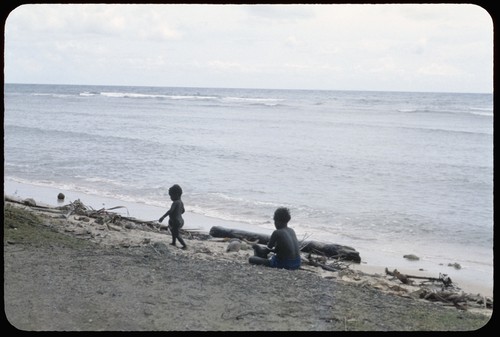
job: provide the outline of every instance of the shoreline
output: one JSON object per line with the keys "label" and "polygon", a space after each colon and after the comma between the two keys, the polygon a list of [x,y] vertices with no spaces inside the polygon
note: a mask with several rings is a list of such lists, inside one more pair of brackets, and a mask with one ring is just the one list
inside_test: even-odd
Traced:
{"label": "shoreline", "polygon": [[[346,267],[331,272],[309,264],[306,256],[300,270],[293,271],[252,265],[247,262],[253,252],[248,246],[237,251],[227,252],[228,240],[187,232],[183,233],[189,249],[183,250],[168,244],[170,233],[149,223],[135,222],[129,218],[110,220],[115,213],[104,216],[89,209],[68,213],[66,209],[30,206],[15,200],[6,200],[4,221],[5,307],[6,317],[13,329],[31,331],[300,331],[476,331],[492,323],[493,300],[478,296],[461,294],[454,290],[442,291],[440,284],[407,285],[391,277],[366,275]],[[433,293],[446,298],[429,298]]]}
{"label": "shoreline", "polygon": [[[145,221],[155,221],[165,212],[168,204],[165,208],[92,195],[49,187],[26,184],[9,181],[8,185],[4,180],[4,195],[18,199],[24,199],[31,198],[41,205],[54,206],[62,206],[78,199],[86,205],[96,209],[123,206],[127,209],[117,209],[112,211],[119,214]],[[465,293],[480,294],[484,296],[493,297],[493,278],[490,283],[485,280],[475,277],[474,273],[468,271],[466,266],[459,270],[444,264],[436,266],[433,261],[426,261],[424,257],[418,261],[410,261],[398,256],[377,252],[376,263],[366,262],[365,252],[354,246],[353,248],[360,252],[362,264],[353,264],[350,268],[369,274],[385,274],[385,267],[391,271],[395,269],[405,274],[430,277],[438,277],[436,270],[440,269],[439,273],[447,274]],[[244,223],[213,218],[187,211],[184,216],[186,221],[185,230],[194,231],[208,234],[211,227],[218,226],[243,230],[264,234],[270,234],[272,230]],[[66,197],[62,203],[57,200],[57,195],[61,191]],[[337,244],[344,244],[340,242],[329,242]]]}

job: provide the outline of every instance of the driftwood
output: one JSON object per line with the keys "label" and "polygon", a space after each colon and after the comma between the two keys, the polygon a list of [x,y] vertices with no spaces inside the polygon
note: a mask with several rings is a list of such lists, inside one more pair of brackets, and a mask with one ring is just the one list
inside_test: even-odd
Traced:
{"label": "driftwood", "polygon": [[[59,206],[48,206],[36,205],[36,202],[27,202],[28,199],[21,200],[4,195],[5,201],[28,206],[32,209],[36,209],[45,212],[60,214],[67,219],[72,215],[77,215],[84,216],[88,218],[93,218],[97,224],[106,225],[107,230],[112,230],[119,231],[121,227],[127,228],[127,221],[136,225],[141,226],[137,229],[148,231],[159,231],[167,234],[171,233],[167,224],[161,224],[156,221],[147,221],[128,216],[124,216],[110,211],[122,208],[126,209],[128,215],[128,209],[124,206],[117,206],[109,208],[103,208],[96,210],[91,207],[86,205],[78,199],[65,205]],[[196,230],[192,230],[180,229],[181,233],[190,237],[191,238],[198,238],[204,240],[209,238],[209,234],[200,233]],[[110,224],[114,224],[116,226],[110,226]]]}
{"label": "driftwood", "polygon": [[351,261],[356,263],[360,263],[361,259],[358,253],[354,248],[347,246],[336,244],[332,244],[315,241],[305,241],[302,250],[304,252],[310,252],[318,254],[323,255],[330,258],[338,258],[336,259]]}
{"label": "driftwood", "polygon": [[223,227],[218,226],[214,226],[210,229],[209,233],[212,237],[223,238],[237,238],[242,240],[246,240],[254,242],[257,241],[256,243],[261,244],[266,244],[269,242],[270,236],[265,234],[255,233],[237,229],[231,229]]}
{"label": "driftwood", "polygon": [[392,272],[390,272],[386,267],[385,271],[387,275],[393,276],[399,279],[402,283],[407,284],[411,284],[411,278],[416,279],[422,279],[430,281],[435,281],[442,282],[446,287],[451,285],[452,284],[452,280],[445,274],[440,274],[440,277],[438,278],[431,277],[417,276],[402,274],[396,269]]}
{"label": "driftwood", "polygon": [[409,275],[400,273],[396,268],[392,273],[386,268],[385,270],[386,274],[395,277],[405,284],[414,285],[412,279],[421,279],[423,280],[442,283],[441,290],[436,289],[432,287],[422,287],[423,281],[420,285],[420,289],[413,293],[419,298],[424,299],[429,301],[440,302],[444,305],[450,305],[462,310],[466,310],[470,307],[489,309],[493,307],[493,302],[492,298],[485,297],[480,295],[466,294],[453,284],[450,278],[445,274],[440,273],[439,278],[419,276]]}
{"label": "driftwood", "polygon": [[310,252],[305,259],[302,259],[302,263],[317,267],[320,267],[325,270],[334,272],[348,268],[348,266],[344,265],[342,261],[334,261],[333,263],[327,264],[327,260],[329,260],[324,256],[320,256],[314,257],[311,252]]}
{"label": "driftwood", "polygon": [[309,265],[317,267],[320,267],[325,270],[334,272],[340,270],[340,268],[322,263],[317,262],[313,260],[308,260],[305,262]]}
{"label": "driftwood", "polygon": [[[316,241],[306,241],[301,244],[302,247],[300,251],[308,253],[313,253],[330,258],[336,258],[342,260],[351,261],[356,263],[360,263],[361,259],[358,252],[353,248],[346,246],[335,244],[324,243]],[[255,233],[237,229],[233,229],[217,226],[213,226],[208,233],[213,237],[224,238],[226,237],[231,238],[237,238],[243,240],[247,240],[255,242],[257,240],[259,244],[267,244],[270,239],[270,235]]]}
{"label": "driftwood", "polygon": [[469,310],[467,309],[472,308],[493,309],[493,302],[492,298],[485,297],[478,294],[477,295],[462,293],[464,292],[459,293],[451,291],[436,291],[425,289],[421,289],[419,296],[419,298],[435,302],[440,302],[444,305],[454,306],[461,310]]}

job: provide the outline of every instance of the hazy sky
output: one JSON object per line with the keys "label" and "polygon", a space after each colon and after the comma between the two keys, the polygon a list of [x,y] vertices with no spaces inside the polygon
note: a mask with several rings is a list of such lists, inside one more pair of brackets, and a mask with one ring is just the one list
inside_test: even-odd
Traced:
{"label": "hazy sky", "polygon": [[338,4],[316,5],[143,5],[40,4],[17,7],[8,17],[5,24],[5,83],[91,84],[203,87],[416,91],[473,92],[493,92],[493,23],[487,11],[475,5],[461,4],[430,4],[398,5],[388,4],[342,5]]}

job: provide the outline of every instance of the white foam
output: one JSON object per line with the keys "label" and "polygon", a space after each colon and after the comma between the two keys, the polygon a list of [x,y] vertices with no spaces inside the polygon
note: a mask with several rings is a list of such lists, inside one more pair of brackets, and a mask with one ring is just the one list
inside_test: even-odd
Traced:
{"label": "white foam", "polygon": [[[51,206],[60,206],[61,202],[57,200],[57,195],[61,192],[65,194],[64,205],[79,199],[87,206],[97,209],[105,208],[106,209],[119,206],[123,206],[124,208],[113,210],[116,213],[146,221],[157,221],[168,209],[169,204],[164,207],[133,201],[128,201],[111,197],[100,196],[76,190],[72,190],[58,186],[35,185],[17,181],[10,179],[4,180],[4,194],[10,196],[22,199],[31,198],[40,203]],[[186,206],[187,210],[184,216],[186,230],[198,230],[208,233],[213,226],[220,226],[230,228],[236,228],[253,232],[264,233],[269,234],[269,231],[250,224],[236,221],[228,220],[197,214],[191,211]]]}

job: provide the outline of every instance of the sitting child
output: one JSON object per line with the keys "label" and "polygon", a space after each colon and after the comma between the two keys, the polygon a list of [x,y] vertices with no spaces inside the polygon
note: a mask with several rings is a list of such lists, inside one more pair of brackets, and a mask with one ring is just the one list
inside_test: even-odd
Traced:
{"label": "sitting child", "polygon": [[[300,268],[301,262],[299,243],[294,230],[292,228],[286,227],[291,218],[289,210],[284,207],[279,207],[274,214],[274,221],[276,229],[272,234],[267,247],[263,247],[256,245],[253,246],[255,254],[256,255],[249,258],[249,263],[253,264],[264,265],[269,267],[291,269],[296,269]],[[270,251],[275,253],[269,259],[265,257]]]}

